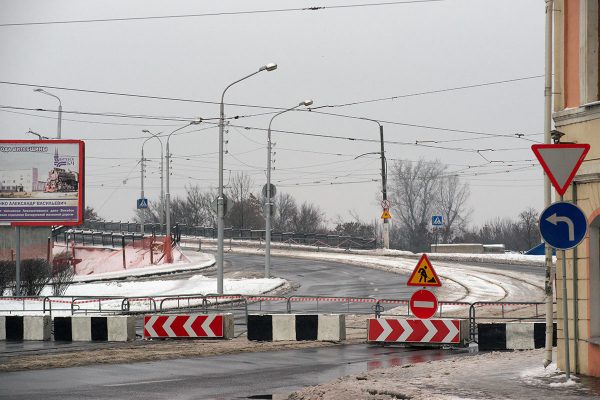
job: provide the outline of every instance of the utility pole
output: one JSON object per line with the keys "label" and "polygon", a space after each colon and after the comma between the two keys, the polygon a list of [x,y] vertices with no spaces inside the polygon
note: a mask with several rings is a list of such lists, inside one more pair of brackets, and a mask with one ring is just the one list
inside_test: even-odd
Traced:
{"label": "utility pole", "polygon": [[[140,173],[141,179],[141,193],[140,198],[144,200],[144,152],[143,147],[142,145],[141,156],[140,164],[141,166],[141,175]],[[141,231],[142,235],[144,234],[145,214],[145,209],[142,208],[141,211],[142,211],[141,220]]]}
{"label": "utility pole", "polygon": [[291,111],[301,106],[310,106],[314,102],[311,100],[306,100],[292,107],[278,113],[272,117],[269,123],[267,139],[267,179],[266,190],[265,213],[266,222],[265,229],[265,278],[270,278],[270,273],[271,259],[270,255],[271,239],[271,214],[272,204],[271,181],[271,169],[272,171],[271,160],[272,145],[271,136],[271,124],[276,117],[286,112]]}
{"label": "utility pole", "polygon": [[[545,0],[546,5],[545,10],[546,15],[545,24],[545,80],[544,97],[545,101],[544,110],[544,144],[551,144],[552,80],[552,38],[553,8],[553,0]],[[553,279],[552,248],[547,244],[545,244],[545,298],[546,328],[544,368],[551,364],[552,360],[553,326]],[[549,207],[551,203],[551,186],[548,176],[544,172],[544,202],[545,208]],[[566,297],[566,292],[563,292],[563,296]],[[567,276],[563,276],[564,281]]]}
{"label": "utility pole", "polygon": [[[382,186],[382,191],[383,203],[387,202],[387,164],[385,156],[384,145],[384,141],[383,126],[379,123],[380,133],[381,155],[381,164]],[[389,249],[389,219],[384,218],[383,227],[383,243],[384,249]]]}
{"label": "utility pole", "polygon": [[[380,156],[381,160],[382,200],[382,206],[385,212],[386,207],[384,206],[384,204],[388,203],[387,196],[387,164],[385,155],[384,142],[384,129],[380,122],[376,120],[364,117],[361,117],[361,119],[377,123],[379,127],[380,137]],[[384,218],[383,223],[383,245],[384,249],[389,249],[389,220],[386,218]]]}

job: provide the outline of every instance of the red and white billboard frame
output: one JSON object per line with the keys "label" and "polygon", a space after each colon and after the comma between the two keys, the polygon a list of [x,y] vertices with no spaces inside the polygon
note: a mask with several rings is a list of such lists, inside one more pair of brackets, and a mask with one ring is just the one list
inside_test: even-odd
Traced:
{"label": "red and white billboard frame", "polygon": [[[12,221],[0,219],[0,225],[21,226],[53,226],[57,225],[72,226],[77,226],[82,224],[84,219],[85,177],[85,144],[82,140],[61,139],[55,140],[0,140],[0,146],[5,145],[11,145],[28,144],[32,145],[51,144],[78,144],[78,173],[77,206],[77,220],[66,220],[68,221],[54,220],[26,221]],[[0,200],[6,201],[6,198],[0,198]],[[3,164],[0,159],[0,166]]]}

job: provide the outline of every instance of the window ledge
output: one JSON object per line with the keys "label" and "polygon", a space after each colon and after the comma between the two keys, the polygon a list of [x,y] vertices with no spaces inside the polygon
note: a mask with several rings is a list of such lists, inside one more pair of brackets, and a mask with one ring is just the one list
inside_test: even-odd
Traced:
{"label": "window ledge", "polygon": [[585,340],[587,342],[596,345],[600,346],[600,337],[596,336],[595,337],[591,337]]}

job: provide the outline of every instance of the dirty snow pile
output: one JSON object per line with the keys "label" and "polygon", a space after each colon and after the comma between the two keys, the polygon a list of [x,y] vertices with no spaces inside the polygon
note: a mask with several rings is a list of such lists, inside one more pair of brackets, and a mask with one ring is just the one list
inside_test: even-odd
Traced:
{"label": "dirty snow pile", "polygon": [[541,366],[543,355],[543,349],[529,351],[481,353],[470,356],[458,357],[445,360],[399,366],[391,368],[372,371],[364,374],[344,377],[330,383],[307,388],[289,395],[288,399],[296,400],[373,399],[383,400],[402,399],[425,400],[492,399],[512,399],[527,400],[550,399],[572,400],[579,399],[598,399],[599,395],[590,391],[575,379],[565,382],[565,376],[552,365],[545,369]]}

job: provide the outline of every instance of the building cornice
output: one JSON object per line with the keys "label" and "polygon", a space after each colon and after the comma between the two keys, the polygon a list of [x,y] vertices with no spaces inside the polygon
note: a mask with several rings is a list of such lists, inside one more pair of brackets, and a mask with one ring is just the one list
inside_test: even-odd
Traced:
{"label": "building cornice", "polygon": [[568,125],[590,121],[591,120],[600,119],[600,102],[595,102],[589,103],[576,108],[570,108],[553,113],[553,119],[557,128]]}

